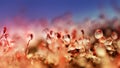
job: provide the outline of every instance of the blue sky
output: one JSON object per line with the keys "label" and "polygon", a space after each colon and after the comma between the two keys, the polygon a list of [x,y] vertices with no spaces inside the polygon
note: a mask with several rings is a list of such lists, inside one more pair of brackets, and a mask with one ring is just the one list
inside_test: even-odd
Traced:
{"label": "blue sky", "polygon": [[[106,13],[106,15],[110,16],[114,16],[115,14],[111,5],[111,0],[0,0],[0,20],[5,20],[3,19],[9,18],[11,19],[15,17],[16,16],[22,16],[29,19],[35,19],[46,18],[50,20],[56,17],[57,16],[64,14],[66,12],[71,12],[73,16],[74,21],[75,20],[79,20],[82,19],[86,17],[93,17],[93,18],[97,16],[98,16],[99,12],[100,14],[100,10],[99,8],[101,4],[103,8],[105,13]],[[120,4],[120,0],[116,0],[118,4]]]}

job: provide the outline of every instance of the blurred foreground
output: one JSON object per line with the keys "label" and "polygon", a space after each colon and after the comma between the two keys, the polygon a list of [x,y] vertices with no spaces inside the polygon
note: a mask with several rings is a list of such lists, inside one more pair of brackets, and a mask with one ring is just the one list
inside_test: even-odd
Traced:
{"label": "blurred foreground", "polygon": [[0,68],[23,68],[21,67],[28,68],[119,68],[120,66],[120,19],[118,18],[108,19],[103,16],[105,15],[101,15],[99,18],[95,20],[87,19],[82,23],[75,23],[72,21],[68,19],[62,20],[56,19],[54,20],[52,25],[45,23],[47,21],[43,21],[45,22],[41,24],[34,24],[21,26],[19,25],[14,25],[8,26],[1,28],[0,41],[0,59],[1,63],[0,64]]}

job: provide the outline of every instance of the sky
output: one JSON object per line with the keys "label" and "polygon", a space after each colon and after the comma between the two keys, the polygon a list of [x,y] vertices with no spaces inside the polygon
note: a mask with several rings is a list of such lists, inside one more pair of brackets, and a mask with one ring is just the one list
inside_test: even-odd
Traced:
{"label": "sky", "polygon": [[[111,17],[115,15],[115,11],[113,9],[111,5],[111,0],[0,0],[0,20],[11,19],[17,16],[19,16],[29,19],[33,19],[48,18],[46,19],[50,20],[65,13],[65,12],[69,12],[72,13],[73,17],[73,19],[77,21],[82,19],[86,17],[90,17],[94,18],[98,16],[101,12],[105,12],[109,17]],[[120,4],[120,0],[116,0],[117,4]]]}

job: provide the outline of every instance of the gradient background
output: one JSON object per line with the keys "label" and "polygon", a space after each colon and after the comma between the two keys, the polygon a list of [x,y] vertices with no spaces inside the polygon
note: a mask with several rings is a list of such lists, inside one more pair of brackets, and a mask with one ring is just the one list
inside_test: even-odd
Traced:
{"label": "gradient background", "polygon": [[[84,19],[86,17],[96,18],[101,12],[104,12],[108,17],[112,17],[117,15],[112,6],[112,2],[113,0],[0,0],[0,21],[2,21],[8,19],[12,19],[16,17],[17,16],[31,20],[35,19],[46,18],[49,20],[51,20],[58,16],[59,16],[67,12],[71,13],[74,21],[78,21]],[[120,0],[115,0],[118,5],[119,6],[120,6],[119,3],[120,5]]]}

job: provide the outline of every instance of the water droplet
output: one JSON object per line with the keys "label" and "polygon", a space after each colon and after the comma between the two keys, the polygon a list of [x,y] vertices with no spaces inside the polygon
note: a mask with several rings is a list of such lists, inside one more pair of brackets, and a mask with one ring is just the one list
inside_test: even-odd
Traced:
{"label": "water droplet", "polygon": [[101,29],[97,29],[95,32],[95,38],[98,39],[102,38],[103,37],[103,33]]}
{"label": "water droplet", "polygon": [[116,40],[118,37],[117,33],[116,32],[112,32],[112,36],[111,34],[112,39]]}

